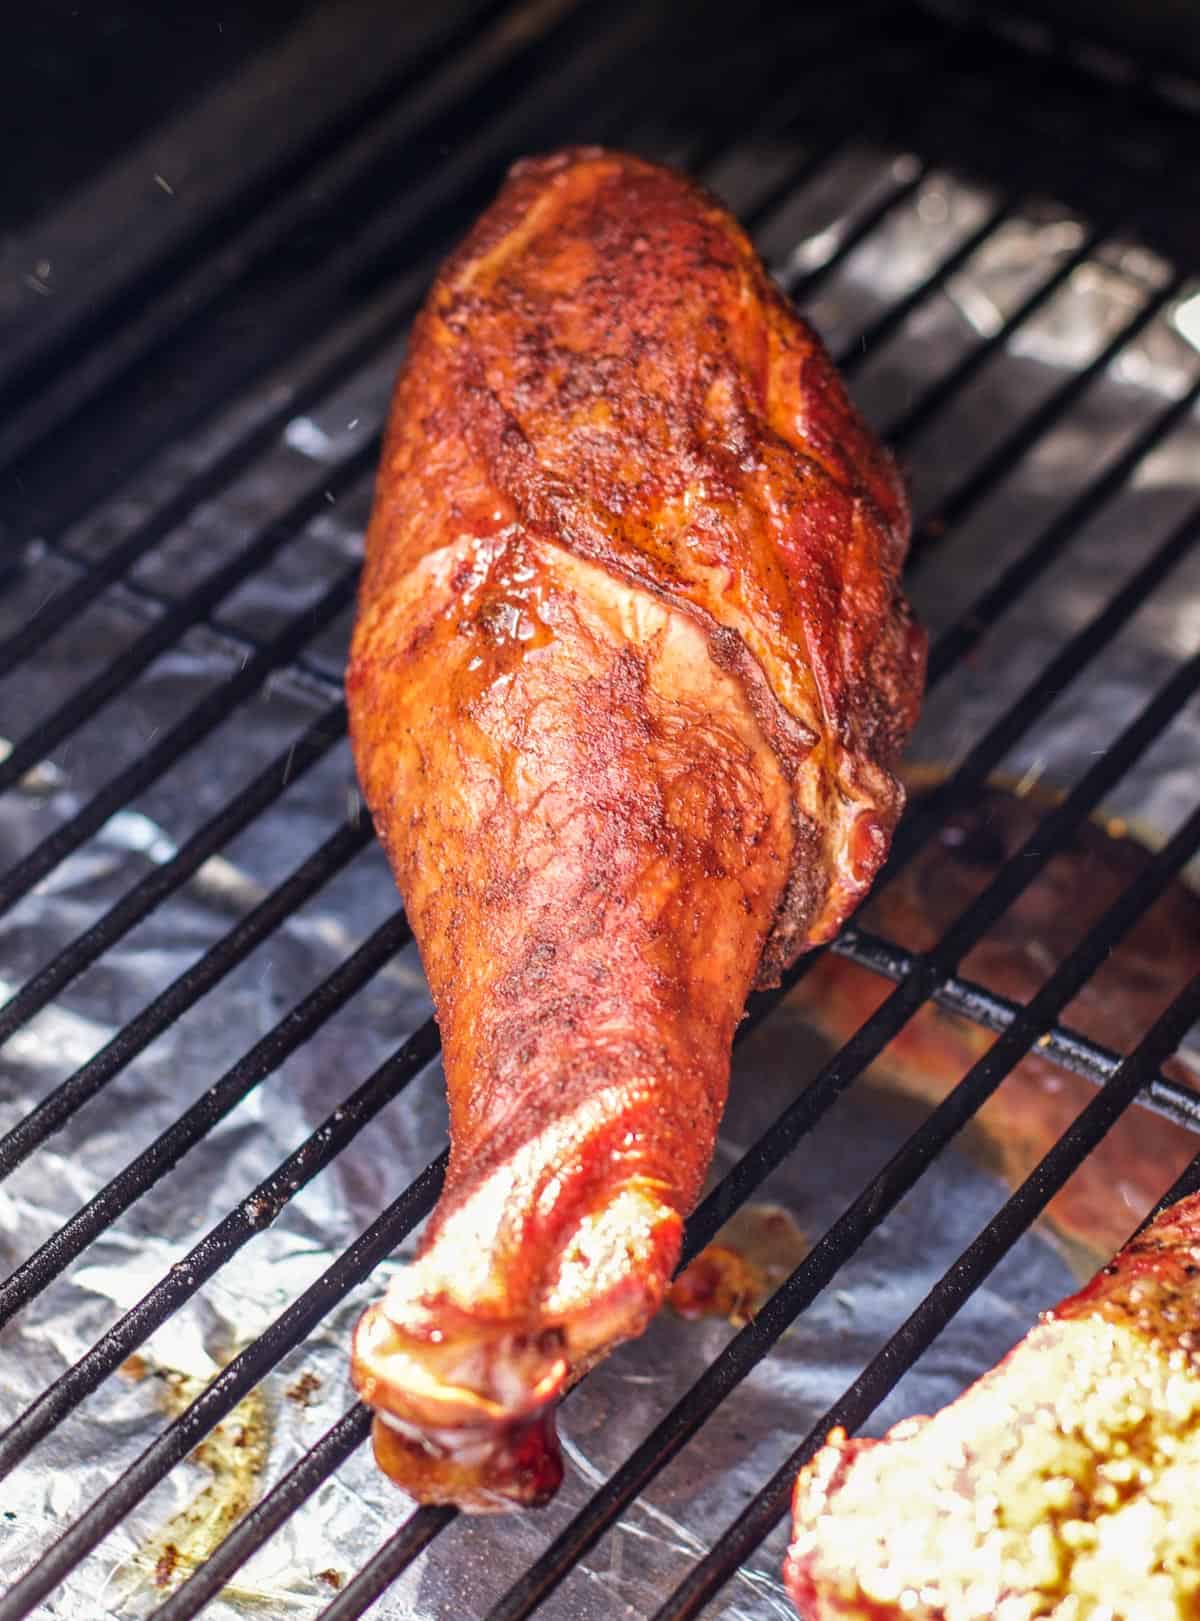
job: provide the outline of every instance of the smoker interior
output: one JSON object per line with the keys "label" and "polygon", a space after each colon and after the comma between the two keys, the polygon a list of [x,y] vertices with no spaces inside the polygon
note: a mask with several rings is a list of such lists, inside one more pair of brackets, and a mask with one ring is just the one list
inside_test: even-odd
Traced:
{"label": "smoker interior", "polygon": [[[89,1350],[6,1410],[0,1472],[10,1484],[40,1455],[93,1484],[65,1510],[47,1495],[32,1529],[0,1494],[9,1534],[0,1618],[86,1613],[61,1595],[140,1504],[283,1365],[292,1380],[351,1294],[415,1232],[437,1196],[444,1153],[407,1184],[390,1181],[381,1119],[400,1121],[438,1052],[427,1009],[397,1030],[386,977],[413,949],[352,787],[340,686],[361,530],[388,389],[407,323],[435,265],[522,152],[601,140],[685,165],[729,200],[792,295],[828,337],[853,390],[906,466],[917,516],[909,588],[932,628],[931,706],[1005,638],[1020,662],[1022,612],[1074,556],[1086,574],[1090,528],[1128,499],[1128,571],[1089,597],[1051,655],[1023,674],[1019,702],[962,709],[951,776],[900,828],[890,871],[910,861],[964,794],[998,770],[1140,613],[1168,607],[1200,534],[1200,474],[1156,496],[1155,460],[1195,424],[1199,252],[1200,90],[1174,67],[988,7],[846,4],[797,8],[605,7],[539,0],[459,6],[387,36],[382,7],[346,6],[340,72],[320,74],[299,46],[263,90],[258,130],[249,88],[197,104],[180,126],[206,155],[185,178],[118,165],[6,253],[0,317],[0,513],[8,540],[0,582],[0,759],[5,1066],[0,1167],[6,1179],[68,1179],[63,1144],[86,1163],[88,1133],[128,1135],[127,1162],[31,1251],[18,1202],[4,1210],[3,1333],[83,1275],[96,1246],[126,1234],[132,1287]],[[1095,1101],[920,1299],[909,1303],[836,1401],[803,1428],[779,1405],[773,1459],[716,1535],[657,1543],[659,1617],[687,1617],[729,1601],[729,1581],[779,1525],[795,1470],[835,1423],[863,1426],[976,1293],[1121,1113],[1138,1101],[1200,1130],[1196,1100],[1160,1071],[1200,1015],[1200,984],[1185,983],[1128,1054],[1103,1050],[1059,1021],[1079,985],[1200,844],[1194,800],[1157,807],[1162,839],[1153,863],[1026,1008],[959,974],[962,959],[1087,815],[1120,799],[1137,763],[1195,711],[1200,649],[1196,621],[1162,647],[1155,681],[1082,759],[1032,840],[928,954],[914,954],[851,923],[833,947],[896,988],[842,1052],[798,1058],[761,1131],[726,1168],[687,1226],[689,1257],[783,1165],[800,1165],[816,1130],[929,998],[999,1034],[942,1108],[924,1113],[883,1168],[844,1190],[844,1210],[746,1328],[724,1334],[698,1378],[646,1413],[641,1439],[611,1471],[521,1533],[535,1549],[514,1581],[492,1576],[512,1524],[396,1505],[372,1552],[279,1614],[575,1616],[581,1566],[671,1468],[698,1471],[723,1408],[903,1202],[920,1193],[974,1110],[1032,1046],[1096,1083]],[[242,1345],[119,1472],[61,1442],[79,1415],[125,1401],[139,1350],[320,1181],[352,1163],[366,1223]],[[129,1610],[158,1617],[265,1613],[237,1573],[363,1451],[370,1422],[345,1389],[345,1412],[292,1459],[267,1462],[189,1577]],[[176,974],[145,967],[153,993],[134,1006],[114,988],[105,1039],[31,1055],[50,1012],[84,1019],[130,941],[153,941],[200,882],[219,888],[227,926]],[[228,1208],[203,1193],[229,1122],[260,1131],[273,1078],[311,1066],[312,1132]],[[250,1022],[223,995],[248,967],[278,971],[281,934],[326,887],[345,897],[333,967],[299,998],[260,995]],[[190,1016],[198,1017],[205,1082],[150,1139],[121,1114],[129,1068]],[[1057,246],[1033,257],[1007,307],[974,317],[959,287],[1004,234],[1030,229]],[[1123,318],[1063,342],[1051,365],[1027,340],[1047,311],[1087,301],[1095,276],[1121,279]],[[1095,397],[1128,402],[1127,430],[1033,488],[1023,474],[1061,434],[1087,435]],[[137,1211],[177,1190],[190,1242],[162,1273],[139,1261]],[[472,1578],[459,1599],[421,1593],[421,1561],[460,1545]],[[1126,361],[1150,336],[1170,331],[1173,387],[1155,396]],[[52,907],[65,864],[92,859],[94,874],[63,889],[55,951],[41,950],[29,907]],[[744,1053],[773,1022],[804,961],[779,991],[755,997],[739,1036]],[[135,880],[113,899],[101,883],[114,828],[132,843]],[[199,698],[172,710],[171,684],[209,655],[220,673]],[[360,1071],[355,1021],[379,1020],[395,1050]],[[744,1589],[728,1614],[783,1614],[777,1591]],[[928,337],[934,313],[964,315],[953,354]],[[237,105],[243,162],[212,137]],[[1007,378],[1035,373],[1028,405],[1005,411]],[[977,588],[942,596],[959,548]],[[33,1063],[41,1079],[36,1107],[13,1109]],[[281,865],[274,852],[284,824],[302,859]],[[247,761],[230,793],[216,757]],[[606,1615],[640,1613],[615,1587]]]}

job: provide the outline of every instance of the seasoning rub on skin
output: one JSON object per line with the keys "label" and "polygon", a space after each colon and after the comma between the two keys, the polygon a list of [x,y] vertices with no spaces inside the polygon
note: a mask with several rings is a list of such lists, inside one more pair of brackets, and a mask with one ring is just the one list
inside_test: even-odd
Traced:
{"label": "seasoning rub on skin", "polygon": [[674,172],[615,152],[584,148],[521,164],[437,279],[413,331],[380,467],[347,687],[355,763],[423,956],[442,1035],[453,1141],[444,1192],[415,1261],[362,1320],[353,1345],[356,1386],[378,1413],[374,1443],[381,1464],[416,1497],[484,1511],[546,1500],[562,1474],[552,1412],[565,1387],[615,1343],[641,1332],[661,1302],[710,1160],[727,1087],[732,1037],[748,991],[834,932],[871,885],[904,801],[894,769],[919,705],[925,647],[897,585],[910,522],[898,472],[854,411],[822,347],[770,283],[745,235],[721,205]]}

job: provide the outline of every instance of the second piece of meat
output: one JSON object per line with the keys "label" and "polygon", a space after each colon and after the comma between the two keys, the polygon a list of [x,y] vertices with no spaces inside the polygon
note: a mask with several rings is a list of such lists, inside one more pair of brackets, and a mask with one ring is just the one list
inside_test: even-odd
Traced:
{"label": "second piece of meat", "polygon": [[991,1371],[939,1414],[902,1421],[881,1441],[834,1435],[796,1479],[792,1543],[784,1572],[804,1621],[1194,1621],[1200,1613],[1200,1194],[1169,1208],[1076,1295],[1057,1306]]}

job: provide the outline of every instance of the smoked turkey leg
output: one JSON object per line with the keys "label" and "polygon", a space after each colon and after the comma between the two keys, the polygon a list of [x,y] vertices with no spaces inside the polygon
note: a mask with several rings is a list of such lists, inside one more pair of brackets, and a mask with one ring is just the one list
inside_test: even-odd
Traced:
{"label": "smoked turkey leg", "polygon": [[352,739],[363,790],[402,892],[438,1010],[450,1106],[452,1149],[444,1192],[412,1265],[365,1315],[354,1339],[354,1380],[375,1411],[380,1463],[416,1497],[485,1511],[548,1498],[561,1478],[552,1404],[611,1345],[641,1332],[661,1301],[710,1160],[726,1092],[732,1037],[748,991],[837,929],[878,871],[903,799],[891,771],[917,710],[925,648],[896,586],[909,520],[896,471],[855,414],[822,348],[770,285],[739,226],[714,201],[672,172],[620,154],[584,149],[522,164],[439,276],[414,331],[397,389],[376,495],[348,681]]}

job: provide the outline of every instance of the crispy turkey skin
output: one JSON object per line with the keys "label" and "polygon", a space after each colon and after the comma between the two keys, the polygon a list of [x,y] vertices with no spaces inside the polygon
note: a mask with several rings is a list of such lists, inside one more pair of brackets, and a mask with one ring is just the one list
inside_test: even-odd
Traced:
{"label": "crispy turkey skin", "polygon": [[585,148],[522,163],[440,274],[415,325],[396,391],[376,492],[347,684],[355,764],[421,950],[442,1033],[453,1142],[446,1184],[415,1263],[364,1316],[355,1335],[353,1377],[376,1413],[376,1456],[416,1497],[482,1511],[545,1500],[561,1477],[552,1404],[611,1345],[640,1332],[660,1303],[710,1160],[727,1086],[732,1036],[750,986],[773,982],[799,952],[829,938],[873,881],[903,801],[893,770],[919,704],[925,644],[897,587],[909,518],[897,471],[855,413],[818,341],[773,289],[742,230],[715,201],[673,172],[618,153]]}
{"label": "crispy turkey skin", "polygon": [[787,1584],[804,1621],[1188,1621],[1200,1616],[1200,1194],[1167,1209],[1083,1290],[1051,1310],[999,1365],[936,1416],[910,1419],[894,1427],[882,1441],[849,1439],[839,1430],[800,1474],[795,1485],[793,1539],[784,1569]]}

